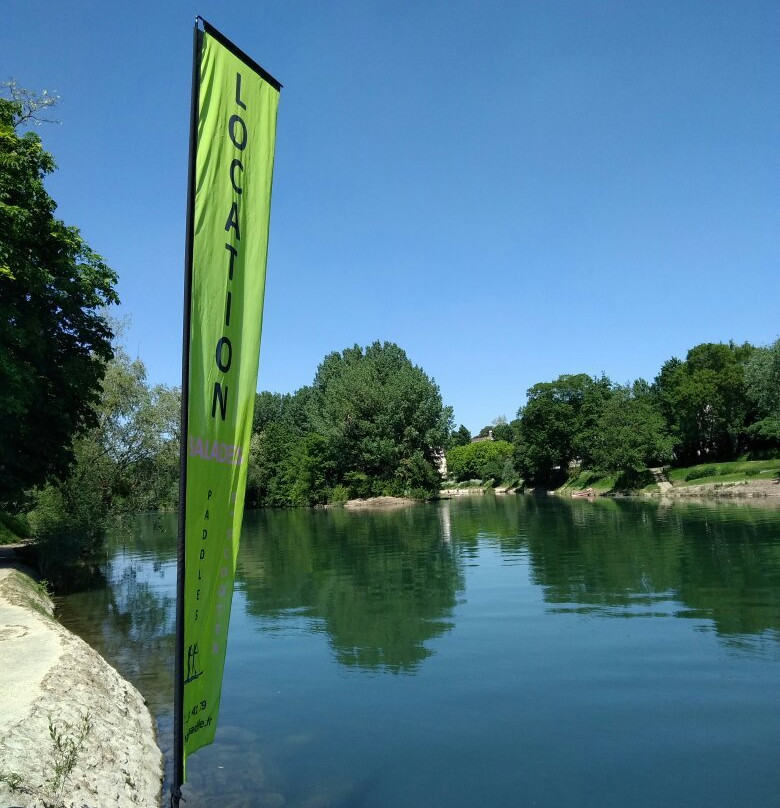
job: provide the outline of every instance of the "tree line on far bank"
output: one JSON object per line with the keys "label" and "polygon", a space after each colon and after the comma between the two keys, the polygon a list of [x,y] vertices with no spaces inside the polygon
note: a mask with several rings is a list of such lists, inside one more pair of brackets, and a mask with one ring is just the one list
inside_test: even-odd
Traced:
{"label": "tree line on far bank", "polygon": [[[630,488],[646,481],[648,468],[669,464],[679,466],[774,454],[780,451],[780,339],[767,347],[706,342],[690,349],[684,360],[673,358],[665,362],[652,384],[640,379],[628,385],[615,384],[604,375],[565,374],[550,382],[538,382],[527,391],[527,401],[510,424],[498,418],[490,428],[500,457],[492,457],[481,466],[472,462],[482,444],[468,442],[470,437],[463,427],[452,435],[453,445],[447,455],[449,467],[456,479],[489,478],[510,484],[520,478],[529,484],[550,486],[563,482],[571,466],[621,476],[622,487]],[[502,461],[502,474],[495,474]]]}
{"label": "tree line on far bank", "polygon": [[[248,469],[247,505],[289,507],[340,502],[349,498],[386,495],[430,498],[440,490],[440,458],[447,449],[450,471],[456,478],[549,484],[565,474],[571,463],[636,478],[650,465],[730,459],[741,454],[780,451],[780,339],[769,347],[709,343],[691,348],[685,360],[669,359],[652,383],[615,384],[604,376],[566,375],[533,385],[515,420],[498,419],[492,426],[494,441],[471,444],[468,429],[453,430],[452,409],[443,404],[438,385],[395,344],[387,342],[330,353],[322,361],[311,384],[292,394],[258,393]],[[0,511],[0,542],[9,524],[17,534],[22,528],[11,516],[29,514],[29,528],[38,543],[42,568],[55,561],[66,565],[99,549],[108,519],[120,512],[174,508],[178,500],[179,389],[147,383],[145,365],[119,348],[105,307],[117,302],[115,274],[78,233],[54,216],[56,205],[42,182],[55,166],[36,133],[19,131],[51,102],[11,85],[9,98],[0,98]]]}

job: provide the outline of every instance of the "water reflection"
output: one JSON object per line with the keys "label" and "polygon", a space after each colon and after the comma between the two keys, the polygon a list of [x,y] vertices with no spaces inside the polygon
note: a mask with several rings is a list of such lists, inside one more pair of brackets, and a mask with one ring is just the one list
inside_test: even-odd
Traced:
{"label": "water reflection", "polygon": [[[780,510],[718,506],[484,496],[390,512],[266,511],[247,514],[240,555],[217,743],[198,753],[186,796],[190,806],[349,806],[445,805],[466,808],[482,802],[510,806],[521,793],[527,805],[662,805],[673,782],[680,804],[768,804],[775,790],[770,763],[780,717],[776,687],[780,632]],[[109,586],[61,599],[60,616],[140,688],[159,722],[161,748],[170,750],[176,517],[143,516],[132,520],[114,536],[104,574]],[[750,756],[734,756],[731,741],[735,736]],[[666,771],[667,786],[653,772]]]}
{"label": "water reflection", "polygon": [[103,571],[107,585],[57,598],[57,613],[61,622],[84,639],[140,690],[157,721],[160,745],[164,750],[170,745],[172,702],[175,619],[175,550],[176,520],[174,515],[143,515],[119,522],[108,543],[108,560]]}
{"label": "water reflection", "polygon": [[507,559],[523,547],[529,552],[532,581],[541,587],[544,598],[554,612],[585,612],[616,616],[671,616],[711,620],[718,635],[732,647],[759,647],[739,640],[743,635],[760,635],[767,641],[780,639],[780,509],[749,507],[729,503],[665,504],[606,499],[593,501],[525,498],[518,500],[495,498],[492,503],[448,503],[461,547],[472,557],[479,542],[494,542]]}
{"label": "water reflection", "polygon": [[359,513],[348,510],[263,512],[249,514],[243,536],[236,581],[246,595],[247,612],[264,620],[266,625],[302,612],[319,623],[327,634],[335,656],[342,665],[369,670],[397,673],[413,673],[430,654],[429,641],[450,629],[458,595],[464,588],[462,565],[442,531],[442,523],[434,508],[411,508],[400,511]]}
{"label": "water reflection", "polygon": [[[295,615],[309,617],[315,630],[325,631],[336,659],[344,666],[380,672],[413,673],[431,653],[430,641],[453,628],[457,603],[466,596],[465,567],[478,559],[480,545],[497,547],[508,565],[521,554],[529,557],[531,582],[539,586],[551,612],[585,612],[624,616],[668,615],[711,621],[718,635],[736,647],[755,647],[739,639],[749,634],[776,641],[780,636],[780,510],[730,505],[677,504],[672,507],[618,500],[577,501],[506,497],[479,497],[389,512],[311,511],[261,511],[247,514],[237,573],[237,588],[246,594],[246,610],[268,631]],[[128,520],[112,538],[105,573],[108,585],[59,599],[60,618],[141,687],[154,710],[164,711],[169,703],[175,586],[175,516],[150,515]]]}

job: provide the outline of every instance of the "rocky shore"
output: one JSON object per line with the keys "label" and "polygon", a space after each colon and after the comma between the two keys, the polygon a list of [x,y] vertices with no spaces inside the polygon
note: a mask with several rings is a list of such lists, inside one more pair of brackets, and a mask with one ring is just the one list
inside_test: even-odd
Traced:
{"label": "rocky shore", "polygon": [[750,481],[740,481],[669,487],[657,494],[651,494],[651,496],[666,498],[679,498],[683,499],[696,498],[739,499],[767,499],[776,500],[780,498],[780,480],[752,480]]}
{"label": "rocky shore", "polygon": [[5,561],[0,566],[0,754],[0,805],[18,808],[33,808],[47,803],[68,808],[103,808],[107,806],[152,808],[161,804],[162,756],[156,742],[155,724],[141,694],[85,642],[67,630],[54,618],[52,601],[27,570]]}
{"label": "rocky shore", "polygon": [[382,496],[363,499],[355,499],[346,501],[342,507],[349,510],[379,510],[390,509],[418,504],[417,500],[401,497]]}

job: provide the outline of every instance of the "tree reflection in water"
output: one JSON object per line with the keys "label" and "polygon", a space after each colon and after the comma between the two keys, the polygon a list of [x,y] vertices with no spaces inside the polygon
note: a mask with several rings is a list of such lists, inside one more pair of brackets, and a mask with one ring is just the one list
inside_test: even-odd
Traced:
{"label": "tree reflection in water", "polygon": [[338,661],[345,666],[396,673],[413,673],[431,653],[428,642],[450,630],[458,595],[464,588],[462,565],[442,531],[436,508],[414,507],[401,510],[358,513],[341,509],[310,511],[263,511],[250,515],[243,533],[237,580],[246,595],[247,611],[270,624],[292,613],[302,613],[322,624]]}

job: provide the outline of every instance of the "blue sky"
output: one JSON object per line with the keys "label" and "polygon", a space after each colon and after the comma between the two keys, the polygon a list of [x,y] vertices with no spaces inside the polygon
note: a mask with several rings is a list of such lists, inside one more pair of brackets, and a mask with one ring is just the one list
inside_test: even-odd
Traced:
{"label": "blue sky", "polygon": [[605,373],[617,382],[654,377],[664,361],[703,341],[771,342],[780,335],[780,221],[780,4],[773,2],[423,2],[419,3],[185,2],[10,2],[4,4],[0,43],[3,79],[13,76],[26,87],[59,91],[58,124],[38,130],[60,167],[47,183],[63,220],[76,226],[119,274],[122,312],[131,317],[126,346],[146,362],[152,382],[180,383],[182,280],[192,25],[196,13],[204,16],[284,83],[280,108],[259,388],[287,393],[309,382],[325,353],[378,339],[395,341],[436,380],[457,421],[475,431],[500,414],[512,418],[530,385],[568,372]]}

